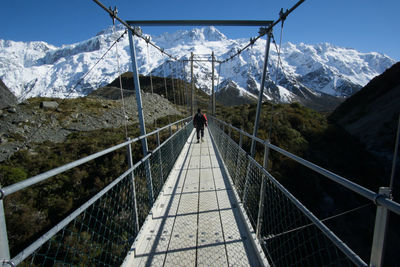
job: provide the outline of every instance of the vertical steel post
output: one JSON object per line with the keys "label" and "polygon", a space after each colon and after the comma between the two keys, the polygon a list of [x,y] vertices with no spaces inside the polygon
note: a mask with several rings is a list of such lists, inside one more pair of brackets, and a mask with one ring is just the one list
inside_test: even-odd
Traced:
{"label": "vertical steel post", "polygon": [[221,134],[222,139],[221,142],[222,146],[221,149],[222,147],[221,151],[223,155],[224,161],[226,158],[225,159],[226,151],[226,145],[223,144],[223,141],[226,140],[225,133],[225,123],[223,123],[222,128],[223,126],[222,131],[222,136]]}
{"label": "vertical steel post", "polygon": [[243,140],[242,141],[243,137],[243,133],[242,135],[243,129],[240,129],[239,144],[240,148],[242,148],[242,144]]}
{"label": "vertical steel post", "polygon": [[193,108],[194,102],[194,80],[193,65],[193,61],[194,55],[192,51],[191,53],[191,116],[195,115],[194,114],[194,106]]}
{"label": "vertical steel post", "polygon": [[242,148],[242,135],[243,137],[242,133],[242,129],[240,129],[239,134],[239,146],[237,154],[236,166],[235,175],[236,179],[238,179],[239,173],[239,156],[241,151],[240,148]]}
{"label": "vertical steel post", "polygon": [[[388,214],[388,209],[382,206],[378,206],[377,208],[375,222],[372,247],[371,251],[370,264],[371,267],[378,267],[383,266],[383,262],[385,247],[385,241],[387,224]],[[386,197],[390,197],[390,188],[386,187],[380,187],[378,193]]]}
{"label": "vertical steel post", "polygon": [[2,200],[3,195],[4,194],[0,193],[0,220],[0,262],[2,261],[6,261],[10,260],[10,255],[8,238],[6,225],[6,221],[3,203],[3,198]]}
{"label": "vertical steel post", "polygon": [[214,53],[212,50],[212,115],[215,116],[215,96],[214,79],[214,74],[215,62]]}
{"label": "vertical steel post", "polygon": [[[258,239],[261,239],[261,233],[264,217],[264,206],[266,190],[266,178],[264,174],[262,176],[262,182],[260,192],[259,207],[257,221],[256,231],[256,235]],[[268,171],[269,146],[265,145],[264,146],[264,160],[263,165],[264,169]],[[266,141],[269,143],[269,140]]]}
{"label": "vertical steel post", "polygon": [[[173,157],[175,157],[174,152],[173,145],[173,141],[171,138],[169,142],[170,143],[171,155],[172,153]],[[170,124],[169,128],[169,132],[170,136],[171,137],[173,133],[172,131],[172,127]]]}
{"label": "vertical steel post", "polygon": [[[145,135],[146,133],[144,117],[143,112],[141,94],[139,76],[137,67],[136,54],[133,37],[131,30],[128,30],[129,36],[129,42],[131,55],[132,67],[133,76],[136,96],[137,105],[139,118],[139,123],[140,127],[141,135]],[[150,165],[148,159],[145,164],[146,168],[146,173],[147,185],[149,193],[149,197],[150,205],[152,205],[154,201],[154,198],[152,181]],[[147,136],[142,141],[143,156],[147,155],[148,151]]]}
{"label": "vertical steel post", "polygon": [[400,132],[400,115],[399,113],[398,121],[397,132],[396,136],[395,147],[393,157],[391,175],[390,181],[390,185],[389,187],[391,192],[390,193],[392,196],[393,194],[392,190],[393,190],[394,177],[396,172],[396,168],[398,151],[399,142]]}
{"label": "vertical steel post", "polygon": [[[263,94],[265,83],[268,61],[272,32],[272,28],[268,30],[267,37],[267,42],[264,61],[263,70],[260,89],[259,94],[256,115],[253,133],[253,137],[257,137],[260,116],[262,104]],[[249,166],[248,166],[246,174],[245,186],[244,191],[243,199],[243,203],[245,203],[247,198],[249,173]],[[254,158],[255,154],[255,148],[256,144],[254,138],[252,138],[252,140],[250,152],[250,156]]]}
{"label": "vertical steel post", "polygon": [[[139,231],[139,222],[138,217],[137,202],[135,186],[135,182],[134,173],[132,170],[131,176],[132,182],[132,186],[134,202],[135,221],[135,227],[138,234]],[[131,168],[133,167],[132,150],[131,144],[130,142],[127,148],[128,158],[128,162],[129,168]],[[129,137],[128,136],[128,141],[132,140]]]}
{"label": "vertical steel post", "polygon": [[157,147],[159,148],[158,150],[159,157],[160,173],[160,185],[162,189],[162,187],[164,182],[163,173],[162,162],[161,149],[158,147],[160,147],[160,139],[159,130],[157,127],[156,139],[157,137]]}

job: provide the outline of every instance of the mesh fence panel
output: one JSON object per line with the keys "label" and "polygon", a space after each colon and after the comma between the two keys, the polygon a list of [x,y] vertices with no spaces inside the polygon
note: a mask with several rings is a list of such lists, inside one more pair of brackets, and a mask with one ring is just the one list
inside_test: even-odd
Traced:
{"label": "mesh fence panel", "polygon": [[[76,217],[24,260],[20,265],[41,266],[68,265],[91,266],[111,266],[120,265],[124,259],[138,233],[137,226],[141,227],[150,211],[149,190],[146,177],[151,172],[154,198],[158,196],[165,180],[172,169],[175,162],[187,140],[193,128],[192,122],[169,138],[161,147],[149,156],[148,161],[150,167],[148,170],[146,162],[141,162],[132,172],[120,177],[120,181],[114,185],[104,194],[86,208]],[[19,263],[19,259],[24,255],[17,255],[13,261]],[[136,222],[136,209],[137,211],[138,222]]]}
{"label": "mesh fence panel", "polygon": [[269,259],[274,262],[274,266],[352,266],[353,264],[335,245],[332,241],[325,236],[311,221],[306,215],[295,206],[291,200],[287,198],[271,180],[266,179],[267,184],[264,205],[264,220],[261,229],[261,236],[265,237],[264,248]]}
{"label": "mesh fence panel", "polygon": [[44,266],[69,264],[74,265],[90,266],[97,265],[116,265],[121,263],[130,247],[137,233],[135,229],[134,199],[132,187],[133,183],[130,175],[128,175],[104,195],[90,206],[82,213],[37,250],[33,253],[31,257],[25,260],[25,263]]}
{"label": "mesh fence panel", "polygon": [[[331,240],[327,238],[321,230],[315,226],[307,216],[300,210],[296,206],[276,185],[272,180],[268,178],[262,170],[262,167],[253,160],[251,160],[245,151],[239,147],[237,143],[231,139],[218,123],[211,119],[209,126],[214,139],[241,200],[243,201],[243,196],[246,195],[244,206],[248,217],[254,229],[257,224],[258,212],[262,179],[266,180],[266,193],[264,201],[263,218],[263,222],[261,226],[261,235],[263,238],[262,246],[267,257],[272,266],[350,266],[355,265],[336,246]],[[248,181],[246,184],[246,176]]]}

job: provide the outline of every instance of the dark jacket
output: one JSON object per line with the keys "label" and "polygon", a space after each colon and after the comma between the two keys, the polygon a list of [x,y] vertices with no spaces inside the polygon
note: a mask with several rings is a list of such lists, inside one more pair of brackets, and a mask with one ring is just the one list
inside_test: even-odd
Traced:
{"label": "dark jacket", "polygon": [[207,121],[204,115],[205,114],[199,113],[197,113],[194,115],[193,122],[195,128],[203,129],[205,127],[203,126],[207,124]]}

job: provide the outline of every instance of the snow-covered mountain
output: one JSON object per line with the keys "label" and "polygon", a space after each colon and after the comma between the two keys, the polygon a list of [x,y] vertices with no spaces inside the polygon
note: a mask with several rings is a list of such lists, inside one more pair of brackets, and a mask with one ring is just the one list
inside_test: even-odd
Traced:
{"label": "snow-covered mountain", "polygon": [[[96,88],[106,85],[118,76],[117,53],[114,46],[107,54],[85,78],[85,73],[92,67],[110,46],[124,31],[124,27],[118,27],[114,34],[112,28],[108,28],[88,40],[75,44],[58,47],[42,42],[19,42],[0,40],[0,78],[20,100],[36,96],[61,97],[74,97],[86,95]],[[395,63],[393,59],[375,52],[361,53],[353,49],[339,47],[326,43],[314,45],[286,43],[282,45],[280,59],[283,65],[276,71],[278,56],[275,46],[271,45],[270,58],[268,68],[269,74],[265,96],[270,99],[286,102],[323,94],[345,97],[352,95],[374,77],[378,75]],[[150,37],[152,41],[169,53],[181,59],[188,59],[192,51],[195,55],[210,56],[213,50],[218,60],[223,60],[248,43],[247,39],[229,39],[214,27],[206,27],[185,31],[179,31]],[[239,91],[239,95],[256,96],[259,89],[265,48],[265,40],[260,40],[229,62],[216,66],[216,84],[219,91],[235,88]],[[157,50],[147,45],[145,41],[135,38],[139,72],[145,75],[151,74],[161,76],[165,75],[190,79],[190,62],[171,62]],[[209,93],[211,86],[211,63],[205,62],[194,63],[194,73],[196,85]],[[118,44],[118,50],[121,73],[131,70],[129,43],[127,33]]]}

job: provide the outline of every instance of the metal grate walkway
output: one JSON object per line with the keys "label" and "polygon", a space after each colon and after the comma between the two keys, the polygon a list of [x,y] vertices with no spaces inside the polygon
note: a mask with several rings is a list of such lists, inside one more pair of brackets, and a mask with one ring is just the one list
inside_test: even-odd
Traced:
{"label": "metal grate walkway", "polygon": [[206,127],[204,142],[198,145],[194,130],[191,134],[166,182],[162,191],[136,240],[124,262],[124,266],[260,266],[259,255],[255,248],[252,238],[240,212],[240,207],[236,203],[234,193],[228,177],[221,167],[221,162],[216,153]]}

